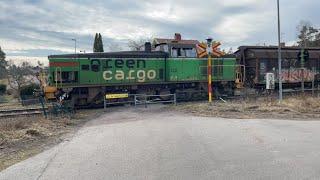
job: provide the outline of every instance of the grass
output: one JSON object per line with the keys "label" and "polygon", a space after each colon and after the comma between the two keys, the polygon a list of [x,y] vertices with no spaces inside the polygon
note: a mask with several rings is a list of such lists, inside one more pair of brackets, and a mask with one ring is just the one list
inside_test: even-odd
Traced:
{"label": "grass", "polygon": [[91,117],[99,115],[101,111],[97,110],[85,110],[81,111],[79,110],[73,119],[63,118],[59,117],[51,119],[45,119],[44,117],[40,116],[17,117],[13,118],[0,119],[0,171],[18,162],[36,154],[44,150],[46,146],[50,145],[49,146],[59,142],[62,140],[61,136],[68,133],[72,132],[86,122],[92,118]]}
{"label": "grass", "polygon": [[281,104],[279,104],[278,100],[269,98],[262,98],[242,100],[232,100],[225,103],[221,101],[216,101],[211,104],[205,102],[197,103],[188,103],[180,105],[174,108],[180,111],[197,115],[204,116],[222,117],[229,118],[248,119],[257,118],[280,119],[301,119],[305,120],[312,119],[320,119],[320,99],[315,97],[307,96],[297,96],[285,98]]}

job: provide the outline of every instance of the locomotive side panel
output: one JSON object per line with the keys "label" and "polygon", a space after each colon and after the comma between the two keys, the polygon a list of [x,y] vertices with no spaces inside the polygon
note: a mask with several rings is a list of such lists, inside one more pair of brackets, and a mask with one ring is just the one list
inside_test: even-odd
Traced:
{"label": "locomotive side panel", "polygon": [[203,69],[200,67],[205,66],[206,62],[202,60],[194,58],[190,59],[191,58],[172,58],[167,60],[167,81],[171,82],[175,82],[196,81],[205,81],[206,79],[205,72],[202,72]]}
{"label": "locomotive side panel", "polygon": [[[173,58],[168,60],[167,65],[167,73],[168,81],[170,82],[203,81],[207,81],[207,59],[189,58]],[[216,58],[212,60],[213,64],[212,73],[213,73],[212,80],[215,81],[234,81],[235,79],[236,60],[232,58]]]}

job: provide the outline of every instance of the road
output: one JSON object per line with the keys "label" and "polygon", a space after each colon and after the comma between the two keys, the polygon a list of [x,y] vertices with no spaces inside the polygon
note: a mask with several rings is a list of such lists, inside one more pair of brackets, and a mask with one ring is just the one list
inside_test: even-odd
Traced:
{"label": "road", "polygon": [[73,136],[62,143],[44,152],[8,168],[0,173],[0,179],[35,179],[82,180],[93,179],[97,180],[126,179],[161,179],[165,180],[170,179],[252,179],[320,179],[320,121],[259,120],[233,119],[228,119],[190,116],[190,115],[165,110],[161,107],[155,106],[147,109],[141,108],[136,109],[124,107],[113,109],[88,123]]}

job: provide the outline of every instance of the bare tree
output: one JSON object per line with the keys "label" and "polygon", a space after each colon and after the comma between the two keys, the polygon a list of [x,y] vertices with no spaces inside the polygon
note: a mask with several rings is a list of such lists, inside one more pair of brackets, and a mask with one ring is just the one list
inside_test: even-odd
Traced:
{"label": "bare tree", "polygon": [[6,55],[2,50],[0,46],[0,79],[5,78],[7,74],[7,70],[6,69],[7,65],[7,61],[4,59],[6,59]]}
{"label": "bare tree", "polygon": [[130,39],[128,42],[128,46],[130,50],[135,51],[140,51],[144,50],[144,46],[145,42],[151,42],[153,38],[151,37],[149,38],[141,38],[134,40]]}
{"label": "bare tree", "polygon": [[111,43],[107,45],[107,47],[110,52],[121,51],[123,50],[120,44],[116,43]]}
{"label": "bare tree", "polygon": [[306,21],[301,21],[297,27],[298,36],[297,34],[298,40],[298,45],[302,47],[318,47],[320,44],[320,34],[319,29],[315,28],[310,22]]}
{"label": "bare tree", "polygon": [[16,65],[12,62],[10,62],[8,68],[8,75],[7,77],[9,86],[14,90],[16,90],[18,95],[20,95],[21,89],[24,86],[30,84],[30,79],[26,78],[34,73],[32,71],[32,66],[27,62],[23,62],[20,67]]}
{"label": "bare tree", "polygon": [[230,47],[227,53],[228,54],[233,54],[234,52],[233,53],[233,49],[234,48]]}
{"label": "bare tree", "polygon": [[43,67],[44,65],[44,63],[38,60],[37,63],[37,64],[39,67]]}

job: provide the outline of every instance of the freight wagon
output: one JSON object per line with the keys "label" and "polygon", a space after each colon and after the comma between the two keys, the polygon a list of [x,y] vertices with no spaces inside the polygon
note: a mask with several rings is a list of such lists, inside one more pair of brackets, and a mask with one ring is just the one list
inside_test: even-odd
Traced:
{"label": "freight wagon", "polygon": [[[245,87],[250,88],[260,89],[265,87],[266,81],[265,77],[266,73],[274,73],[276,83],[278,83],[278,73],[278,46],[241,46],[235,54],[237,57],[238,63],[245,66]],[[282,77],[281,77],[283,84],[284,88],[295,88],[301,86],[301,82],[305,82],[306,86],[310,86],[313,80],[317,85],[320,81],[320,48],[306,48],[306,51],[308,51],[308,58],[303,61],[301,61],[299,54],[302,48],[300,47],[282,47],[281,53],[282,57]]]}

